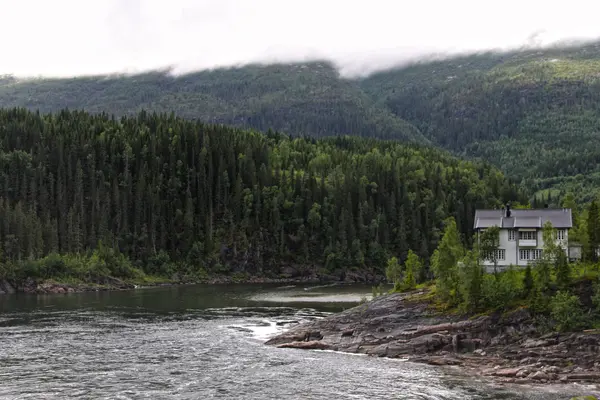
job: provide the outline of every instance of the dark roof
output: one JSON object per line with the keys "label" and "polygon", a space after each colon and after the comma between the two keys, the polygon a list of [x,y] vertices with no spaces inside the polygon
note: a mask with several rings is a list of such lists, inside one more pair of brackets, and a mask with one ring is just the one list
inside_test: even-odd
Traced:
{"label": "dark roof", "polygon": [[495,226],[503,228],[541,228],[549,220],[554,228],[572,228],[572,218],[571,209],[510,209],[511,214],[509,218],[505,217],[505,210],[498,209],[496,210],[476,210],[474,225],[475,229],[485,228]]}

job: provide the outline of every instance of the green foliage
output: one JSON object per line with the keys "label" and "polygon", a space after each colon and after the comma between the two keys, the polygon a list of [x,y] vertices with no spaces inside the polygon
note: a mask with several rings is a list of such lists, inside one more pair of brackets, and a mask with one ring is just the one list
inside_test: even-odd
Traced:
{"label": "green foliage", "polygon": [[[313,265],[307,274],[325,265],[331,275],[344,276],[352,270],[383,275],[386,260],[394,253],[402,265],[412,247],[426,266],[430,250],[437,248],[444,219],[453,215],[455,235],[471,236],[475,207],[498,205],[510,198],[522,199],[522,195],[499,171],[484,163],[461,161],[439,150],[391,141],[345,137],[317,139],[288,137],[274,133],[262,134],[145,112],[118,120],[105,115],[66,111],[47,116],[20,109],[0,110],[0,242],[5,274],[10,273],[11,265],[38,260],[52,253],[90,255],[99,271],[117,276],[134,277],[139,269],[154,275],[187,277],[191,280],[210,274],[246,273],[252,275],[280,276],[282,265]],[[60,262],[48,266],[50,274],[63,274]]]}
{"label": "green foliage", "polygon": [[403,281],[403,285],[405,289],[414,289],[417,283],[417,278],[421,275],[421,271],[423,267],[423,264],[418,255],[411,250],[409,250],[407,259],[405,263],[405,272]]}
{"label": "green foliage", "polygon": [[595,200],[590,203],[588,211],[586,228],[588,242],[587,251],[587,258],[594,262],[598,262],[598,254],[597,250],[600,246],[600,212],[597,201]]}
{"label": "green foliage", "polygon": [[391,257],[388,261],[386,271],[386,275],[389,281],[394,282],[394,291],[404,291],[416,288],[420,275],[422,275],[423,263],[419,256],[411,250],[409,250],[404,266],[400,265],[396,257]]}
{"label": "green foliage", "polygon": [[373,286],[372,289],[372,298],[375,298],[380,296],[384,294],[385,293],[385,289],[383,285],[383,284],[380,283],[378,286]]}
{"label": "green foliage", "polygon": [[[597,133],[600,128],[600,112],[597,105],[600,101],[600,78],[593,70],[600,65],[600,45],[596,42],[579,47],[528,49],[503,53],[487,53],[414,64],[406,67],[373,75],[359,84],[370,95],[389,107],[395,115],[415,125],[433,143],[463,155],[488,160],[529,189],[536,191],[539,207],[545,202],[556,205],[560,193],[571,191],[579,202],[588,202],[597,196],[600,185],[600,167],[596,161],[599,157],[600,139]],[[550,191],[558,195],[553,200],[547,198]]]}
{"label": "green foliage", "polygon": [[498,258],[497,250],[499,246],[500,238],[500,228],[497,226],[492,226],[479,233],[478,240],[479,253],[483,261],[484,260],[491,261],[494,267],[494,274],[497,274],[497,270]]}
{"label": "green foliage", "polygon": [[479,255],[473,251],[468,251],[462,261],[459,272],[460,282],[460,292],[463,301],[461,305],[463,310],[470,312],[476,312],[481,308],[482,304],[483,290],[482,286],[484,280],[485,272],[479,261]]}
{"label": "green foliage", "polygon": [[528,263],[525,268],[523,280],[523,284],[524,294],[527,296],[529,296],[534,288],[534,280],[531,267]]}
{"label": "green foliage", "polygon": [[511,267],[511,268],[497,277],[487,274],[484,277],[482,287],[483,300],[484,308],[488,310],[506,310],[514,307],[517,301],[522,297],[523,289],[523,279],[520,272]]}
{"label": "green foliage", "polygon": [[543,315],[547,314],[550,309],[550,298],[548,294],[540,289],[540,288],[536,286],[531,293],[528,302],[529,307],[534,314]]}
{"label": "green foliage", "polygon": [[131,76],[101,76],[67,79],[17,79],[5,78],[0,80],[0,107],[20,106],[43,112],[57,112],[65,108],[131,116],[143,109],[153,112],[174,112],[177,116],[262,130],[273,129],[291,134],[318,137],[343,134],[431,143],[467,157],[488,160],[528,190],[536,192],[533,202],[539,206],[546,202],[556,206],[562,194],[572,192],[577,202],[589,202],[600,193],[600,166],[596,161],[600,156],[600,112],[597,105],[600,101],[600,79],[596,71],[600,65],[600,47],[597,42],[577,47],[530,49],[500,53],[488,53],[421,62],[358,79],[346,79],[340,76],[333,65],[325,62],[279,65],[256,65],[199,72],[176,77],[164,70]]}
{"label": "green foliage", "polygon": [[431,266],[437,281],[436,287],[438,296],[444,301],[450,301],[452,302],[456,300],[458,285],[458,263],[463,256],[464,250],[454,218],[448,218],[445,222],[444,234],[438,247],[433,254],[431,260]]}
{"label": "green foliage", "polygon": [[28,260],[11,262],[12,266],[10,274],[4,278],[17,281],[22,281],[27,278],[31,278],[44,280],[55,279],[62,281],[66,279],[74,279],[85,282],[101,282],[110,277],[125,279],[141,280],[145,278],[145,274],[140,270],[133,267],[128,259],[122,254],[99,246],[99,248],[88,254],[71,254],[61,255],[54,253],[37,260]]}
{"label": "green foliage", "polygon": [[[481,262],[484,258],[477,253],[482,248],[491,251],[495,243],[495,234],[489,238],[479,237],[472,251],[468,251],[464,257],[457,263],[458,269],[455,280],[449,280],[447,271],[453,271],[452,263],[458,253],[455,228],[449,220],[443,237],[431,260],[435,276],[435,293],[440,306],[457,306],[461,310],[469,313],[506,311],[525,306],[529,308],[540,329],[567,331],[594,325],[595,318],[600,317],[600,284],[596,285],[591,300],[594,308],[585,317],[580,298],[568,292],[576,285],[586,285],[586,280],[598,278],[598,271],[595,266],[588,269],[596,274],[582,273],[582,264],[569,265],[564,249],[556,239],[556,232],[549,223],[543,227],[544,247],[544,256],[534,264],[535,270],[528,264],[525,269],[511,266],[505,271],[495,274],[486,274]],[[580,293],[590,292],[582,288],[577,288]],[[583,295],[582,299],[588,304],[588,298]],[[578,277],[585,278],[584,280],[573,280]],[[561,289],[555,294],[556,288]],[[443,266],[450,266],[447,270]]]}
{"label": "green foliage", "polygon": [[545,255],[544,257],[536,262],[534,266],[534,279],[535,287],[543,291],[547,290],[550,286],[552,279],[552,261],[548,260]]}
{"label": "green foliage", "polygon": [[565,251],[558,251],[557,257],[555,261],[556,275],[556,282],[558,287],[562,289],[567,289],[571,284],[572,279],[571,275],[572,273]]}
{"label": "green foliage", "polygon": [[568,331],[577,329],[582,322],[583,313],[580,301],[578,297],[565,291],[559,291],[552,299],[550,303],[552,317],[556,321],[558,331]]}
{"label": "green foliage", "polygon": [[596,312],[600,314],[600,283],[597,282],[594,286],[594,292],[592,298],[592,303],[595,308]]}
{"label": "green foliage", "polygon": [[89,112],[115,114],[119,116],[136,114],[141,109],[162,113],[174,113],[181,117],[266,131],[272,129],[292,134],[319,137],[330,135],[354,135],[393,139],[412,140],[423,143],[428,142],[414,126],[396,117],[385,107],[379,106],[352,81],[341,79],[334,66],[324,61],[300,64],[276,65],[256,65],[199,72],[175,77],[167,71],[158,71],[131,76],[86,77],[67,79],[35,79],[12,81],[0,81],[0,107],[26,107],[44,112],[57,112],[63,109],[84,109]]}
{"label": "green foliage", "polygon": [[387,261],[386,272],[386,277],[389,282],[396,284],[400,282],[402,278],[402,265],[398,261],[397,257],[392,257]]}

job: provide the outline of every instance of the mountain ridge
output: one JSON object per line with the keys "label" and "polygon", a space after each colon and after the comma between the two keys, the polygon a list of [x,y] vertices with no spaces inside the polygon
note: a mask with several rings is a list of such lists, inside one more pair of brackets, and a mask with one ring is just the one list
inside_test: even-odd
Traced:
{"label": "mountain ridge", "polygon": [[244,67],[216,69],[175,76],[164,70],[135,75],[31,80],[0,79],[0,107],[18,106],[50,113],[65,108],[120,115],[133,115],[142,109],[160,112],[172,112],[183,117],[265,131],[270,129],[294,135],[320,137],[334,135],[352,135],[411,141],[443,148],[463,157],[484,159],[497,166],[533,194],[536,201],[553,201],[571,190],[582,203],[597,197],[600,180],[600,142],[600,41],[577,46],[519,50],[500,53],[489,52],[415,63],[375,73],[363,78],[343,78],[333,63],[321,61],[291,64],[249,65]]}

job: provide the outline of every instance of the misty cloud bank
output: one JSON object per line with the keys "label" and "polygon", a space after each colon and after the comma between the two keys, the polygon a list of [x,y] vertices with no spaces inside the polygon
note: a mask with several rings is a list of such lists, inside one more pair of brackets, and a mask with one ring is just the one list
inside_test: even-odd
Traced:
{"label": "misty cloud bank", "polygon": [[176,75],[199,70],[259,63],[279,63],[327,60],[337,66],[343,76],[359,76],[420,60],[490,50],[504,51],[524,47],[545,47],[565,40],[576,41],[600,38],[600,26],[595,19],[600,10],[600,3],[587,0],[571,0],[568,4],[537,0],[518,1],[424,0],[410,4],[394,0],[252,0],[101,0],[88,1],[72,0],[22,0],[18,1],[0,0],[0,37],[4,37],[0,73],[18,76],[64,76],[143,72],[168,68]]}

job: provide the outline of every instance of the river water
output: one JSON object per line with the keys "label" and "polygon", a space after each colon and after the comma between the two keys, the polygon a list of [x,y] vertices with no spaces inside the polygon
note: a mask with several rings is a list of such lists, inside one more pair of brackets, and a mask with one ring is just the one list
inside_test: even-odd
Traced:
{"label": "river water", "polygon": [[394,360],[331,352],[273,348],[263,344],[267,338],[294,323],[318,318],[354,305],[371,291],[367,286],[336,286],[330,287],[263,285],[198,285],[111,292],[35,296],[25,295],[0,295],[0,399],[211,399],[564,399],[577,394],[590,394],[590,388],[579,386],[536,388],[497,385],[460,374],[458,370],[444,369]]}

